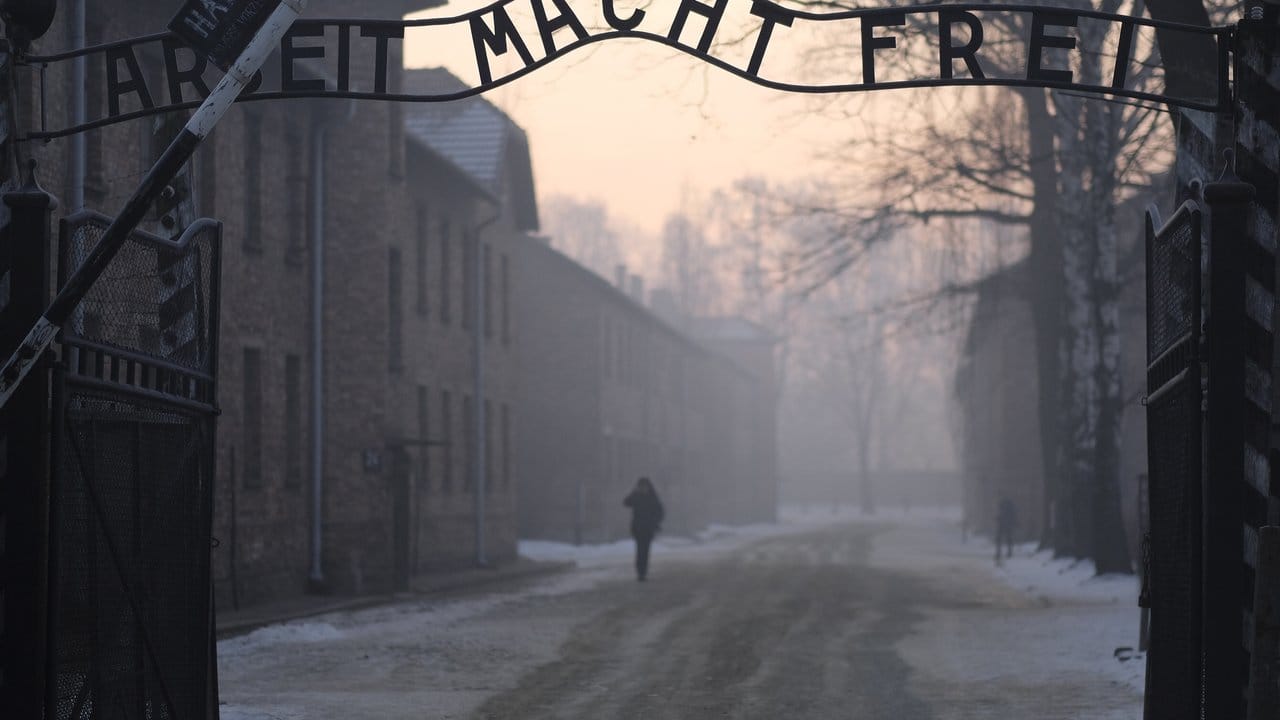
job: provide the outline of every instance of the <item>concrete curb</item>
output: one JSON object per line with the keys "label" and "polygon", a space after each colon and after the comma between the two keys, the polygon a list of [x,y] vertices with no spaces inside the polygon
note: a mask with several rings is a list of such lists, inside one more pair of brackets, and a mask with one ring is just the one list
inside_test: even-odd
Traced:
{"label": "concrete curb", "polygon": [[509,565],[490,568],[477,568],[455,572],[428,575],[411,581],[411,590],[396,593],[341,597],[306,595],[275,603],[220,614],[216,620],[216,638],[220,640],[247,634],[260,628],[336,612],[349,612],[380,606],[410,601],[433,595],[478,591],[497,585],[533,579],[563,572],[576,566],[570,562],[541,562],[523,559]]}

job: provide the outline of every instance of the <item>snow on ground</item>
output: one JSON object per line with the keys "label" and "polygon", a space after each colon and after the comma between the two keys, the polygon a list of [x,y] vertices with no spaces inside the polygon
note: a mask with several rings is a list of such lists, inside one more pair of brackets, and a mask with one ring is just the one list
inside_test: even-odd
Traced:
{"label": "snow on ground", "polygon": [[[868,515],[855,506],[784,506],[778,524],[740,527],[712,527],[692,538],[660,536],[655,545],[655,558],[690,558],[729,551],[759,539],[801,532],[824,526],[854,523],[885,527],[876,538],[870,562],[877,567],[925,573],[949,582],[970,583],[984,577],[991,585],[985,590],[1003,609],[962,614],[941,611],[923,622],[918,632],[903,643],[902,652],[927,675],[934,675],[962,686],[1000,686],[1007,683],[1048,684],[1056,677],[1078,676],[1084,688],[1100,684],[1114,686],[1125,701],[1101,716],[1065,714],[1061,716],[1125,720],[1140,717],[1146,657],[1136,652],[1140,611],[1137,607],[1138,582],[1135,576],[1096,576],[1092,562],[1054,559],[1050,552],[1035,552],[1035,543],[1016,546],[1013,557],[995,565],[993,544],[985,537],[961,537],[961,509],[953,507],[882,508]],[[634,546],[627,540],[608,544],[579,546],[541,541],[521,541],[520,553],[535,560],[574,562],[581,569],[628,569]],[[1092,707],[1082,707],[1079,712],[1097,712]]]}
{"label": "snow on ground", "polygon": [[[885,523],[891,527],[877,535],[871,559],[874,566],[922,573],[936,579],[940,598],[948,595],[945,588],[986,576],[990,585],[983,589],[985,608],[940,610],[929,615],[914,634],[900,644],[900,652],[932,689],[951,687],[951,696],[983,694],[991,687],[992,702],[1010,703],[1008,717],[1022,717],[1042,704],[1035,717],[1087,718],[1091,720],[1130,720],[1141,717],[1146,658],[1135,652],[1139,634],[1138,581],[1135,576],[1096,576],[1092,562],[1055,559],[1047,552],[1036,553],[1034,543],[1015,546],[1014,556],[995,565],[993,544],[985,538],[961,535],[959,510],[933,510],[907,514],[892,510],[858,518],[857,522]],[[1107,694],[1110,702],[1101,709],[1083,697],[1028,697],[1026,707],[1017,706],[1016,694],[1001,696],[994,688],[1047,686],[1065,680],[1078,683],[1082,694]],[[954,717],[985,717],[958,712]]]}
{"label": "snow on ground", "polygon": [[[865,515],[852,508],[785,508],[778,524],[710,528],[694,537],[660,536],[655,545],[655,559],[695,560],[731,552],[759,539],[797,533],[833,524],[864,523],[879,525],[870,559],[873,566],[918,574],[936,581],[940,610],[925,615],[914,634],[899,643],[901,655],[913,668],[917,693],[942,709],[939,718],[995,717],[945,709],[984,693],[1012,710],[1003,717],[1048,717],[1129,720],[1140,717],[1145,659],[1130,652],[1117,657],[1117,647],[1136,647],[1138,630],[1137,583],[1133,577],[1094,577],[1090,563],[1055,560],[1027,545],[1016,548],[1015,556],[997,568],[989,540],[972,537],[962,543],[958,510],[950,508],[915,508],[908,514],[896,509]],[[522,540],[519,553],[534,560],[571,561],[577,568],[516,589],[450,599],[430,598],[272,626],[217,644],[224,679],[245,684],[244,691],[221,708],[223,720],[257,720],[298,717],[285,694],[254,678],[287,670],[272,659],[314,653],[322,664],[340,661],[321,646],[354,642],[356,635],[433,636],[443,648],[429,663],[441,686],[429,691],[432,703],[456,704],[459,713],[488,691],[476,686],[475,673],[488,674],[489,687],[515,682],[500,670],[505,663],[496,656],[473,666],[476,649],[525,656],[510,669],[549,660],[569,627],[506,627],[502,643],[472,634],[466,621],[534,597],[562,596],[630,576],[633,547],[630,541],[584,546]],[[982,597],[974,608],[944,608],[948,588],[964,588],[954,596]],[[1039,686],[1079,687],[1060,698],[1040,697]],[[1008,699],[1024,686],[1025,707]],[[1058,714],[1036,711],[1044,703],[1052,703]],[[293,678],[296,688],[308,684],[301,678]]]}

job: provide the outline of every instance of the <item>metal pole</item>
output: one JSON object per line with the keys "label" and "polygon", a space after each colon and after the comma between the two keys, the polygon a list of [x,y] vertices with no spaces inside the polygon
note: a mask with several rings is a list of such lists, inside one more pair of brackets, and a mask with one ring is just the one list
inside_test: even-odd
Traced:
{"label": "metal pole", "polygon": [[306,0],[281,0],[281,6],[277,7],[209,96],[194,113],[184,128],[166,149],[121,211],[107,228],[100,240],[27,334],[22,343],[0,370],[0,406],[6,404],[38,358],[52,343],[57,331],[106,267],[164,189],[234,102],[269,54],[277,45],[305,6]]}
{"label": "metal pole", "polygon": [[312,267],[311,398],[311,465],[312,487],[311,560],[308,582],[312,591],[322,590],[324,584],[323,559],[323,474],[325,418],[324,413],[324,247],[325,239],[324,226],[327,124],[322,120],[316,124],[312,141]]}
{"label": "metal pole", "polygon": [[485,455],[486,445],[484,401],[485,385],[485,297],[486,291],[483,231],[502,216],[500,208],[493,216],[476,226],[473,247],[473,320],[472,324],[473,338],[473,432],[476,440],[473,444],[472,485],[474,492],[476,563],[480,567],[488,566],[486,524],[486,469]]}
{"label": "metal pole", "polygon": [[1248,251],[1247,210],[1255,188],[1241,182],[1217,182],[1205,187],[1205,198],[1211,209],[1210,256],[1210,316],[1206,319],[1208,342],[1208,400],[1206,420],[1207,473],[1203,480],[1202,558],[1204,718],[1239,718],[1243,713],[1243,693],[1248,663],[1243,648],[1242,612],[1245,605],[1244,551],[1245,447],[1247,435],[1246,350],[1247,345],[1245,292]]}
{"label": "metal pole", "polygon": [[[85,133],[75,133],[71,140],[71,172],[68,204],[72,213],[85,208],[85,188],[87,173],[87,137]],[[87,123],[87,56],[82,55],[72,60],[72,103],[71,107],[72,125],[77,126]],[[84,48],[87,44],[86,31],[86,0],[76,0],[72,3],[71,38],[72,49]]]}
{"label": "metal pole", "polygon": [[1253,650],[1251,657],[1250,697],[1248,704],[1248,720],[1272,720],[1280,716],[1280,526],[1265,526],[1259,530],[1258,557],[1255,580]]}
{"label": "metal pole", "polygon": [[476,564],[482,567],[488,564],[486,548],[486,482],[485,451],[486,447],[484,401],[485,386],[484,323],[484,303],[485,299],[483,237],[481,229],[477,228],[472,254],[473,290],[474,295],[472,328],[473,334],[473,404],[474,434],[472,470],[476,524]]}
{"label": "metal pole", "polygon": [[[2,563],[4,641],[0,654],[0,718],[39,718],[44,697],[47,607],[51,420],[48,363],[43,351],[35,357],[36,378],[19,389],[0,413],[0,429],[4,442],[3,480],[0,484],[0,514],[4,517]],[[24,186],[2,198],[13,214],[3,233],[3,241],[10,249],[10,297],[3,309],[4,323],[0,323],[0,348],[14,348],[21,339],[23,329],[39,317],[50,295],[51,239],[49,221],[57,202],[36,184],[33,163]]]}

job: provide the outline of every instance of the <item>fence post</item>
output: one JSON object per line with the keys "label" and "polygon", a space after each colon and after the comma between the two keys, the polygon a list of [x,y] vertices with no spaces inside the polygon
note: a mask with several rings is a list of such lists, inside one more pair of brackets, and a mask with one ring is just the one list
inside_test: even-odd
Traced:
{"label": "fence post", "polygon": [[1254,624],[1250,674],[1250,695],[1248,705],[1248,720],[1269,720],[1280,717],[1280,525],[1260,528],[1254,599]]}
{"label": "fence post", "polygon": [[[50,362],[43,361],[0,413],[3,477],[0,481],[0,508],[4,530],[2,564],[3,627],[0,647],[0,718],[41,718],[45,676],[49,488],[50,466]],[[17,348],[28,329],[42,314],[50,298],[52,244],[49,221],[57,202],[36,183],[33,162],[22,187],[2,197],[12,216],[0,235],[6,267],[0,268],[7,276],[8,298],[0,292],[0,352],[9,353]]]}
{"label": "fence post", "polygon": [[[1229,719],[1242,717],[1246,661],[1242,638],[1242,615],[1245,603],[1244,544],[1246,457],[1253,435],[1247,367],[1252,366],[1248,311],[1246,307],[1247,265],[1253,241],[1248,232],[1248,210],[1255,193],[1252,185],[1236,181],[1211,183],[1205,189],[1205,199],[1210,208],[1210,315],[1206,319],[1208,346],[1208,405],[1206,419],[1206,472],[1203,482],[1203,595],[1204,717]],[[1266,429],[1262,429],[1261,457],[1266,458]]]}

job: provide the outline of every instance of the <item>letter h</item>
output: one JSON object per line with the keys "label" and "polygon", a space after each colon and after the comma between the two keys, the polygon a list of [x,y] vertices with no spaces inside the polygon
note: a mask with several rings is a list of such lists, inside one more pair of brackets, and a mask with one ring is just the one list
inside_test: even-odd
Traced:
{"label": "letter h", "polygon": [[729,0],[715,0],[714,5],[710,5],[696,0],[682,0],[667,38],[678,43],[688,17],[691,11],[707,18],[707,23],[697,47],[697,51],[705,53],[709,50]]}

